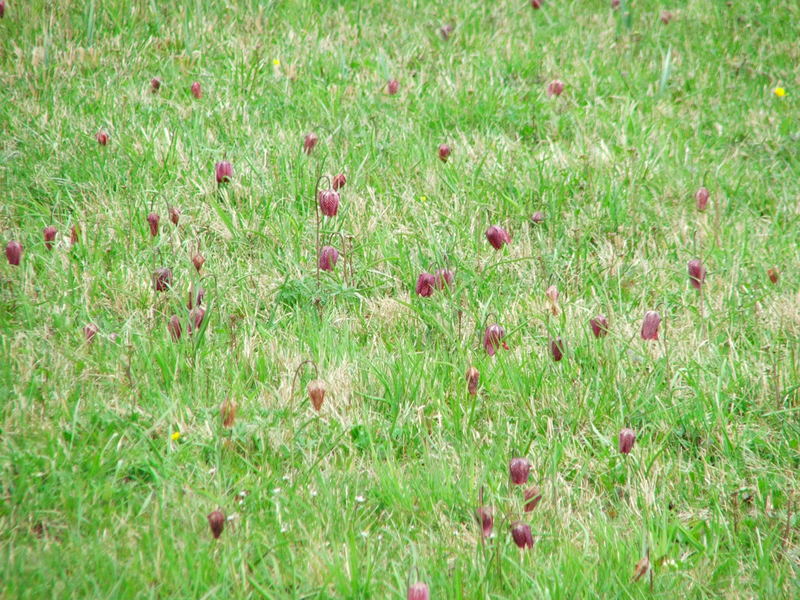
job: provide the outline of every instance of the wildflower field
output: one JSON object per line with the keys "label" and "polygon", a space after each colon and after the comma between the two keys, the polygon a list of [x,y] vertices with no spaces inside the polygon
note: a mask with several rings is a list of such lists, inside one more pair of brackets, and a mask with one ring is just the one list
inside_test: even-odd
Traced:
{"label": "wildflower field", "polygon": [[800,4],[795,0],[461,0],[183,0],[0,0],[0,244],[0,598],[351,599],[800,598]]}

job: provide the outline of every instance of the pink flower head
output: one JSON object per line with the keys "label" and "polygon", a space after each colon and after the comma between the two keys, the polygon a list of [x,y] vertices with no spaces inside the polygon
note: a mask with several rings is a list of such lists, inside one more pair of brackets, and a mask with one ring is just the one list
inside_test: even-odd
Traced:
{"label": "pink flower head", "polygon": [[537,211],[532,215],[531,220],[534,224],[539,224],[543,222],[545,217],[543,212],[539,211]]}
{"label": "pink flower head", "polygon": [[182,333],[182,327],[179,318],[174,314],[170,319],[167,326],[168,330],[173,341],[177,341],[181,339]]}
{"label": "pink flower head", "polygon": [[8,261],[10,265],[18,266],[20,264],[20,260],[22,252],[22,245],[18,242],[13,240],[8,242],[5,250]]}
{"label": "pink flower head", "polygon": [[333,177],[332,182],[332,186],[333,190],[339,190],[340,188],[344,187],[347,181],[346,175],[343,173],[339,173]]}
{"label": "pink flower head", "polygon": [[103,146],[106,146],[109,141],[110,137],[108,133],[102,130],[96,133],[95,137],[98,143]]}
{"label": "pink flower head", "polygon": [[430,297],[433,293],[436,284],[436,280],[435,276],[429,273],[423,272],[418,277],[415,289],[417,294],[422,297]]}
{"label": "pink flower head", "polygon": [[466,374],[467,385],[468,393],[473,396],[477,394],[479,382],[479,372],[474,366],[470,366],[467,371]]}
{"label": "pink flower head", "polygon": [[547,94],[552,97],[553,96],[557,97],[561,95],[564,89],[565,85],[563,81],[556,79],[549,83],[547,90]]}
{"label": "pink flower head", "polygon": [[641,337],[645,340],[658,340],[658,332],[661,320],[659,313],[655,311],[647,311],[645,314],[641,330]]}
{"label": "pink flower head", "polygon": [[304,139],[303,150],[309,156],[313,150],[316,146],[319,140],[316,134],[312,133],[307,133]]}
{"label": "pink flower head", "polygon": [[698,212],[703,212],[706,210],[710,195],[709,190],[705,187],[700,187],[695,194],[696,205]]}
{"label": "pink flower head", "polygon": [[620,4],[620,0],[611,0],[611,7],[612,9],[616,9],[619,8]]}
{"label": "pink flower head", "polygon": [[509,472],[512,483],[516,485],[522,485],[527,483],[531,467],[531,463],[525,458],[513,458],[509,464]]}
{"label": "pink flower head", "polygon": [[318,194],[318,202],[321,212],[328,217],[333,217],[337,215],[339,206],[339,200],[340,198],[339,193],[333,190],[320,190]]}
{"label": "pink flower head", "polygon": [[178,225],[181,212],[179,208],[175,207],[169,207],[168,211],[170,220],[176,227]]}
{"label": "pink flower head", "polygon": [[491,536],[493,529],[494,520],[493,519],[493,512],[491,508],[487,507],[479,507],[476,511],[476,517],[478,522],[481,527],[483,537],[487,538]]}
{"label": "pink flower head", "polygon": [[189,317],[188,331],[190,335],[192,334],[194,329],[199,329],[203,321],[205,314],[205,308],[198,303],[190,312]]}
{"label": "pink flower head", "polygon": [[157,78],[153,78],[151,81],[151,91],[154,93],[158,92],[161,86],[161,80]]}
{"label": "pink flower head", "polygon": [[590,325],[595,338],[605,337],[607,335],[609,326],[608,321],[605,315],[598,315],[590,320]]}
{"label": "pink flower head", "polygon": [[451,154],[451,149],[449,145],[445,144],[441,144],[438,149],[438,155],[439,159],[443,162],[447,162]]}
{"label": "pink flower head", "polygon": [[223,531],[226,519],[224,514],[219,510],[215,510],[207,516],[208,522],[214,538],[218,539]]}
{"label": "pink flower head", "polygon": [[487,327],[484,334],[483,343],[485,350],[490,356],[494,356],[498,348],[501,344],[505,346],[502,340],[505,335],[504,329],[499,324],[494,324],[488,327]]}
{"label": "pink flower head", "polygon": [[198,252],[198,253],[194,254],[192,258],[192,262],[197,272],[199,273],[205,261],[204,256]]}
{"label": "pink flower head", "polygon": [[190,90],[192,94],[196,99],[200,99],[202,96],[201,84],[199,82],[195,81],[191,86]]}
{"label": "pink flower head", "polygon": [[387,90],[389,95],[396,95],[399,90],[399,82],[395,79],[391,79],[387,84]]}
{"label": "pink flower head", "polygon": [[702,263],[699,259],[694,259],[688,262],[688,273],[691,285],[696,289],[700,290],[706,278],[706,270]]}
{"label": "pink flower head", "polygon": [[532,548],[534,543],[530,526],[520,521],[517,521],[511,525],[511,531],[514,542],[520,549]]}
{"label": "pink flower head", "polygon": [[52,225],[44,228],[43,233],[45,245],[48,250],[52,250],[53,244],[57,233],[57,229]]}
{"label": "pink flower head", "polygon": [[777,269],[775,268],[769,268],[767,271],[768,277],[771,283],[776,285],[779,279],[779,273]]}
{"label": "pink flower head", "polygon": [[158,233],[159,222],[160,218],[158,214],[152,212],[147,215],[147,219],[150,229],[151,236],[156,237]]}
{"label": "pink flower head", "polygon": [[511,242],[509,234],[502,228],[493,224],[486,230],[485,235],[490,244],[497,250],[501,249],[506,244]]}
{"label": "pink flower head", "polygon": [[669,11],[665,10],[663,10],[660,15],[660,19],[662,23],[666,25],[670,23],[670,22],[673,18],[673,14]]}
{"label": "pink flower head", "polygon": [[453,272],[447,269],[440,269],[435,272],[435,288],[441,290],[450,287],[453,283],[454,277]]}
{"label": "pink flower head", "polygon": [[99,330],[97,326],[92,323],[88,323],[84,328],[84,335],[87,342],[91,343]]}
{"label": "pink flower head", "polygon": [[550,345],[551,354],[554,361],[557,362],[561,361],[563,357],[563,351],[564,347],[561,338],[554,339],[556,340],[551,340]]}
{"label": "pink flower head", "polygon": [[532,8],[537,10],[540,9],[543,4],[543,0],[531,0],[530,4]]}
{"label": "pink flower head", "polygon": [[525,490],[524,495],[524,511],[529,512],[533,511],[541,500],[542,499],[542,495],[538,487],[532,487]]}
{"label": "pink flower head", "polygon": [[635,441],[636,436],[634,430],[627,428],[623,428],[619,434],[618,444],[619,448],[619,452],[623,454],[629,454],[631,451]]}
{"label": "pink flower head", "polygon": [[323,246],[320,250],[318,261],[319,270],[328,271],[332,271],[336,265],[339,258],[339,252],[334,248],[330,246]]}
{"label": "pink flower head", "polygon": [[430,600],[430,593],[427,584],[418,582],[410,586],[407,591],[407,600]]}
{"label": "pink flower head", "polygon": [[233,171],[232,164],[228,161],[221,161],[215,164],[215,170],[216,180],[218,184],[226,183],[230,181],[233,176]]}
{"label": "pink flower head", "polygon": [[2,18],[4,17],[5,9],[5,4],[4,0],[0,0],[0,18]]}
{"label": "pink flower head", "polygon": [[454,26],[450,24],[445,24],[440,27],[439,32],[441,36],[446,42],[452,34],[454,30]]}
{"label": "pink flower head", "polygon": [[171,269],[167,268],[158,268],[153,274],[153,282],[154,290],[162,292],[165,291],[172,286],[173,280],[173,275]]}

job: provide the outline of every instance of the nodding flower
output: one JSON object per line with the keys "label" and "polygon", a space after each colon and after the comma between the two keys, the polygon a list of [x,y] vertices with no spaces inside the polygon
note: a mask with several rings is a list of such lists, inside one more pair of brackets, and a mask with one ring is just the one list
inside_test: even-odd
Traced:
{"label": "nodding flower", "polygon": [[658,334],[661,318],[658,312],[654,311],[647,311],[644,317],[641,330],[641,337],[645,340],[659,340]]}
{"label": "nodding flower", "polygon": [[484,350],[491,356],[494,356],[497,350],[500,345],[507,349],[506,344],[502,340],[505,335],[505,331],[499,324],[494,324],[486,328],[483,339]]}
{"label": "nodding flower", "polygon": [[550,348],[553,360],[557,362],[561,361],[563,357],[563,353],[564,347],[561,338],[554,339],[556,340],[551,340],[550,344]]}
{"label": "nodding flower", "polygon": [[435,276],[427,272],[423,272],[418,277],[415,289],[418,296],[425,297],[430,297],[433,293],[436,284],[436,280]]}
{"label": "nodding flower", "polygon": [[215,164],[215,170],[216,180],[218,184],[227,183],[232,179],[233,175],[233,171],[232,164],[228,161],[221,161]]}
{"label": "nodding flower", "polygon": [[46,248],[49,250],[52,250],[53,244],[57,233],[57,229],[53,226],[44,227],[43,234]]}
{"label": "nodding flower", "polygon": [[399,82],[395,79],[391,79],[387,84],[387,90],[389,95],[394,95],[398,92],[399,88]]}
{"label": "nodding flower", "polygon": [[200,99],[202,96],[201,84],[198,82],[194,82],[191,86],[190,90],[192,94],[196,99]]}
{"label": "nodding flower", "polygon": [[173,280],[173,275],[171,269],[167,268],[158,268],[153,274],[153,284],[155,291],[159,291],[161,292],[165,291],[172,286]]}
{"label": "nodding flower", "polygon": [[485,235],[490,244],[497,250],[499,250],[506,244],[510,243],[511,241],[509,234],[502,228],[493,224],[486,230]]}
{"label": "nodding flower", "polygon": [[221,510],[216,510],[211,513],[207,517],[212,534],[215,539],[219,538],[223,531],[225,522],[225,517]]}
{"label": "nodding flower", "polygon": [[147,219],[150,229],[151,236],[155,237],[158,235],[158,231],[160,216],[157,214],[152,212],[147,215]]}
{"label": "nodding flower", "polygon": [[694,259],[688,262],[688,272],[690,283],[695,289],[700,290],[706,278],[706,270],[702,263],[699,259]]}
{"label": "nodding flower", "polygon": [[447,162],[451,154],[451,149],[449,145],[445,144],[441,144],[438,149],[438,155],[439,159],[443,162]]}
{"label": "nodding flower", "polygon": [[454,278],[453,272],[447,269],[439,269],[434,273],[435,279],[435,287],[440,290],[444,289],[452,285]]}
{"label": "nodding flower", "polygon": [[161,80],[157,78],[153,78],[150,83],[151,83],[151,89],[152,93],[154,93],[158,92],[161,86]]}
{"label": "nodding flower", "polygon": [[487,538],[492,535],[494,521],[492,508],[480,506],[476,511],[476,518],[481,528],[483,537]]}
{"label": "nodding flower", "polygon": [[192,258],[192,262],[197,272],[199,273],[205,261],[204,256],[198,252],[198,253],[194,254]]}
{"label": "nodding flower", "polygon": [[320,190],[318,193],[318,202],[321,212],[328,217],[333,217],[337,215],[339,207],[339,202],[340,198],[339,193],[333,190]]}
{"label": "nodding flower", "polygon": [[705,187],[700,187],[695,194],[696,206],[698,211],[702,212],[706,210],[710,195],[709,190]]}
{"label": "nodding flower", "polygon": [[320,380],[315,380],[309,383],[307,390],[310,399],[315,410],[318,412],[320,411],[324,401],[326,390],[324,382]]}
{"label": "nodding flower", "polygon": [[560,80],[554,80],[548,84],[547,93],[550,97],[554,96],[559,97],[564,90],[565,86],[564,82]]}
{"label": "nodding flower", "polygon": [[529,512],[533,511],[541,500],[542,499],[542,495],[539,488],[534,486],[529,488],[525,490],[524,495],[525,504],[524,505],[524,511]]}
{"label": "nodding flower", "polygon": [[13,240],[8,242],[5,250],[7,259],[9,264],[15,266],[19,266],[23,248],[19,242]]}
{"label": "nodding flower", "polygon": [[605,337],[608,333],[609,326],[608,321],[605,315],[598,315],[590,320],[590,325],[595,338]]}
{"label": "nodding flower", "polygon": [[178,341],[182,336],[182,327],[179,318],[175,315],[173,315],[168,322],[167,328],[173,341]]}
{"label": "nodding flower", "polygon": [[309,156],[316,146],[319,140],[316,134],[312,133],[307,133],[304,138],[303,151]]}
{"label": "nodding flower", "polygon": [[531,463],[525,458],[513,458],[509,464],[509,472],[512,483],[516,485],[522,485],[527,483],[531,467]]}
{"label": "nodding flower", "polygon": [[105,146],[108,144],[110,137],[107,132],[101,130],[96,133],[95,137],[97,141],[100,145]]}
{"label": "nodding flower", "polygon": [[474,366],[470,366],[467,371],[466,374],[467,385],[468,393],[473,396],[477,394],[478,387],[479,383],[479,372]]}
{"label": "nodding flower", "polygon": [[537,211],[532,214],[531,221],[535,224],[540,224],[544,221],[545,217],[544,213],[541,211]]}
{"label": "nodding flower", "polygon": [[527,549],[532,548],[534,543],[530,526],[520,521],[517,521],[511,525],[511,532],[514,543],[521,549]]}
{"label": "nodding flower", "polygon": [[337,191],[341,188],[344,187],[347,181],[346,175],[343,173],[339,173],[333,177],[332,182],[332,188]]}
{"label": "nodding flower", "polygon": [[98,333],[99,329],[94,323],[90,323],[85,326],[83,330],[85,338],[87,342],[92,342],[97,333]]}
{"label": "nodding flower", "polygon": [[181,212],[179,208],[170,206],[168,210],[170,220],[174,226],[178,225]]}
{"label": "nodding flower", "polygon": [[419,582],[413,584],[408,588],[407,593],[407,600],[430,600],[430,594],[428,585],[424,583]]}
{"label": "nodding flower", "polygon": [[319,269],[325,271],[332,271],[338,262],[339,256],[339,252],[334,248],[330,246],[323,246],[320,250],[318,261]]}
{"label": "nodding flower", "polygon": [[618,442],[619,452],[623,454],[629,454],[631,451],[635,441],[636,436],[634,430],[627,428],[623,428],[620,432]]}

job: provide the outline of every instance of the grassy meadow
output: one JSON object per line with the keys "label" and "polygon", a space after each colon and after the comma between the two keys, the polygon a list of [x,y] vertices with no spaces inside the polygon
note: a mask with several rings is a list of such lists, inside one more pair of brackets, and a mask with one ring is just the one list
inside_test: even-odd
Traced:
{"label": "grassy meadow", "polygon": [[[6,0],[0,26],[0,244],[0,516],[0,598],[202,598],[339,599],[427,598],[422,582],[433,599],[714,598],[796,598],[800,596],[800,55],[797,0],[621,0],[546,0],[537,10],[524,0],[249,0],[158,2],[154,0]],[[345,173],[336,216],[320,216],[315,193]],[[530,461],[530,474],[520,486],[510,481],[509,463],[515,456]],[[510,530],[519,521],[530,527],[533,548],[518,548]],[[659,313],[658,340],[641,338],[647,311]],[[332,271],[317,269],[320,245],[340,253]],[[491,225],[505,229],[511,241],[496,250],[484,234]],[[492,534],[484,538],[475,510],[492,510]],[[620,451],[619,434],[627,427],[636,434],[630,453]],[[214,165],[229,160],[233,175],[218,185]],[[686,264],[700,259],[706,278],[690,280]],[[607,318],[607,335],[595,337],[589,319]],[[468,367],[480,372],[475,395],[468,391]],[[224,527],[216,540],[210,527],[220,510]],[[704,211],[695,196],[701,186],[710,194]],[[542,499],[526,512],[525,490]],[[307,153],[303,141],[310,132],[319,140]],[[316,411],[308,389],[325,398]],[[505,335],[484,338],[495,323]]]}

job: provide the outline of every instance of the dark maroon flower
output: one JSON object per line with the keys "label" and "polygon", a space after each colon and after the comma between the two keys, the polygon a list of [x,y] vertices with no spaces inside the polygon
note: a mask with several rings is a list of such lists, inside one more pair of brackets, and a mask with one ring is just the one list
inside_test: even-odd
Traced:
{"label": "dark maroon flower", "polygon": [[320,190],[318,193],[318,202],[321,212],[328,217],[333,217],[337,215],[338,211],[340,198],[339,193],[333,190]]}
{"label": "dark maroon flower", "polygon": [[607,335],[609,326],[607,318],[603,315],[598,315],[590,320],[590,325],[593,333],[596,338],[604,337]]}
{"label": "dark maroon flower", "polygon": [[205,314],[205,308],[201,306],[198,301],[198,305],[191,309],[189,317],[188,331],[190,335],[192,334],[194,329],[199,329],[203,321]]}
{"label": "dark maroon flower", "polygon": [[532,215],[531,220],[534,224],[539,224],[543,222],[545,217],[543,212],[539,211],[537,211]]}
{"label": "dark maroon flower", "polygon": [[19,242],[13,240],[8,242],[5,250],[8,262],[12,265],[17,266],[20,264],[20,260],[23,248]]}
{"label": "dark maroon flower", "polygon": [[306,388],[313,406],[318,413],[320,411],[324,401],[326,390],[324,382],[320,380],[312,380]]}
{"label": "dark maroon flower", "polygon": [[179,208],[175,207],[169,207],[168,211],[169,217],[171,222],[176,226],[178,225],[181,212]]}
{"label": "dark maroon flower", "polygon": [[78,231],[77,226],[73,224],[71,227],[70,232],[70,245],[73,246],[78,242]]}
{"label": "dark maroon flower", "polygon": [[5,4],[4,0],[0,0],[0,18],[2,18],[4,17],[5,9]]}
{"label": "dark maroon flower", "polygon": [[199,253],[194,254],[192,258],[192,262],[197,272],[199,273],[206,259]]}
{"label": "dark maroon flower", "polygon": [[309,156],[316,146],[319,140],[316,134],[312,133],[307,133],[304,139],[303,150]]}
{"label": "dark maroon flower", "polygon": [[198,82],[194,82],[191,86],[191,92],[193,96],[197,99],[200,99],[202,96],[201,84]]}
{"label": "dark maroon flower", "polygon": [[697,209],[699,212],[703,212],[706,210],[710,195],[709,190],[705,187],[700,187],[695,194],[696,204]]}
{"label": "dark maroon flower", "polygon": [[170,319],[167,326],[170,334],[173,341],[177,341],[181,338],[182,334],[182,327],[179,318],[174,314]]}
{"label": "dark maroon flower", "polygon": [[517,521],[511,525],[511,531],[514,542],[520,549],[532,548],[534,543],[530,526],[520,521]]}
{"label": "dark maroon flower", "polygon": [[43,231],[45,245],[48,250],[51,250],[57,233],[57,229],[53,225],[45,227]]}
{"label": "dark maroon flower", "polygon": [[525,490],[524,495],[524,511],[529,512],[533,511],[541,500],[542,499],[542,495],[538,487],[534,486]]}
{"label": "dark maroon flower", "polygon": [[511,241],[509,234],[502,228],[498,226],[492,225],[485,232],[486,237],[490,244],[497,250],[501,249],[503,246]]}
{"label": "dark maroon flower", "polygon": [[330,246],[323,246],[320,250],[318,261],[318,268],[324,271],[332,271],[338,262],[339,256],[339,252],[334,248]]}
{"label": "dark maroon flower", "polygon": [[430,593],[427,584],[418,582],[410,586],[407,591],[407,600],[430,600]]}
{"label": "dark maroon flower", "polygon": [[611,0],[611,7],[612,9],[616,9],[619,8],[620,4],[620,0]]}
{"label": "dark maroon flower", "polygon": [[673,17],[673,14],[669,11],[665,10],[661,12],[660,17],[661,22],[666,25],[669,24]]}
{"label": "dark maroon flower", "polygon": [[441,144],[438,149],[438,155],[439,159],[443,162],[447,162],[451,154],[451,149],[449,145],[445,144]]}
{"label": "dark maroon flower", "polygon": [[109,141],[110,137],[107,132],[101,130],[96,133],[95,137],[98,143],[103,146],[106,146]]}
{"label": "dark maroon flower", "polygon": [[702,263],[699,259],[695,259],[688,262],[688,272],[691,284],[695,289],[700,290],[706,278],[706,270]]}
{"label": "dark maroon flower", "polygon": [[547,91],[548,95],[552,97],[552,96],[556,96],[556,97],[560,96],[564,89],[565,85],[561,80],[553,80],[548,86]]}
{"label": "dark maroon flower", "polygon": [[215,539],[218,539],[223,531],[225,523],[225,517],[221,510],[216,510],[211,513],[207,517],[210,528]]}
{"label": "dark maroon flower", "polygon": [[223,427],[227,428],[231,428],[235,421],[236,414],[238,407],[237,403],[229,398],[228,398],[220,405],[220,414]]}
{"label": "dark maroon flower", "polygon": [[187,309],[191,310],[196,302],[197,305],[201,305],[203,301],[205,293],[205,289],[201,287],[198,288],[196,295],[195,294],[193,285],[190,285],[189,292],[189,297],[187,305]]}
{"label": "dark maroon flower", "polygon": [[532,8],[537,10],[540,9],[543,3],[543,0],[531,0],[530,4]]}
{"label": "dark maroon flower", "polygon": [[777,283],[779,279],[779,273],[777,269],[775,268],[769,268],[767,271],[768,277],[772,284],[777,284]]}
{"label": "dark maroon flower", "polygon": [[476,511],[476,517],[478,522],[481,527],[483,537],[487,538],[491,536],[493,529],[494,520],[493,519],[493,510],[489,507],[479,507]]}
{"label": "dark maroon flower", "polygon": [[635,433],[632,429],[627,428],[623,428],[619,434],[618,447],[619,445],[619,452],[623,454],[629,454],[631,451],[634,444],[636,438]]}
{"label": "dark maroon flower", "polygon": [[446,24],[440,27],[439,32],[441,36],[446,42],[452,34],[454,30],[454,26],[450,24]]}
{"label": "dark maroon flower", "polygon": [[158,233],[159,222],[160,218],[158,214],[150,212],[147,216],[147,220],[149,224],[151,236],[156,237]]}
{"label": "dark maroon flower", "polygon": [[150,83],[151,83],[151,89],[152,93],[154,93],[158,92],[161,86],[161,80],[157,78],[153,78]]}
{"label": "dark maroon flower", "polygon": [[522,485],[527,483],[531,467],[531,463],[525,458],[513,458],[509,464],[509,472],[512,483],[516,485]]}
{"label": "dark maroon flower", "polygon": [[347,180],[345,173],[341,173],[334,176],[332,182],[332,186],[333,190],[338,190],[345,186]]}
{"label": "dark maroon flower", "polygon": [[435,276],[429,273],[423,272],[418,277],[415,290],[418,295],[424,297],[430,297],[433,293],[436,282]]}
{"label": "dark maroon flower", "polygon": [[453,272],[447,269],[440,269],[435,272],[435,288],[441,290],[452,285],[454,278]]}
{"label": "dark maroon flower", "polygon": [[99,330],[97,326],[92,323],[88,323],[84,328],[84,335],[87,342],[91,343]]}
{"label": "dark maroon flower", "polygon": [[479,383],[479,372],[474,366],[470,366],[466,373],[467,387],[469,395],[476,395]]}
{"label": "dark maroon flower", "polygon": [[227,183],[232,179],[233,175],[233,171],[232,164],[228,161],[221,161],[215,164],[215,170],[216,180],[218,184]]}
{"label": "dark maroon flower", "polygon": [[387,84],[387,90],[389,95],[395,95],[399,90],[399,82],[395,79],[391,79]]}
{"label": "dark maroon flower", "polygon": [[494,356],[499,346],[503,344],[502,340],[505,335],[505,331],[499,324],[494,324],[486,328],[484,335],[483,342],[484,349],[490,356]]}
{"label": "dark maroon flower", "polygon": [[563,351],[564,347],[561,338],[557,338],[556,340],[551,340],[550,345],[551,354],[554,361],[558,362],[562,360],[563,356]]}
{"label": "dark maroon flower", "polygon": [[167,268],[158,268],[153,275],[153,283],[155,291],[165,291],[172,286],[173,276],[171,269]]}
{"label": "dark maroon flower", "polygon": [[659,313],[654,311],[647,311],[645,314],[641,330],[641,337],[645,340],[658,340],[658,332],[661,319]]}

